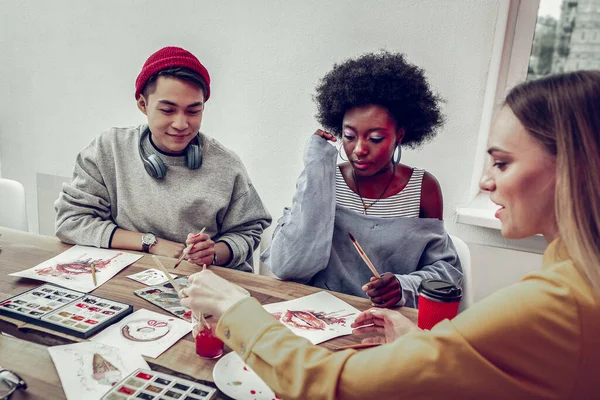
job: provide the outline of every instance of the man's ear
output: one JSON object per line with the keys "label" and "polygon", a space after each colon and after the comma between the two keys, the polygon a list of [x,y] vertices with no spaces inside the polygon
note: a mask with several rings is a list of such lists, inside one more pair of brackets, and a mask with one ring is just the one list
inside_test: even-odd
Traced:
{"label": "man's ear", "polygon": [[405,129],[403,128],[398,128],[397,132],[396,133],[396,143],[401,143],[405,135]]}
{"label": "man's ear", "polygon": [[146,115],[147,115],[147,102],[145,98],[142,94],[140,94],[137,101],[137,105],[139,110]]}

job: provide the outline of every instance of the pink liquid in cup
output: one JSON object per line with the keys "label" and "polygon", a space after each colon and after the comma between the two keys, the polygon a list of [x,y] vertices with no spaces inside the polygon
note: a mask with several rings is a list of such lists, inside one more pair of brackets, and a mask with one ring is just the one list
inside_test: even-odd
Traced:
{"label": "pink liquid in cup", "polygon": [[214,325],[210,323],[210,330],[205,326],[201,326],[199,331],[195,338],[196,349],[196,353],[200,356],[206,358],[212,359],[220,357],[223,353],[224,342],[214,335]]}
{"label": "pink liquid in cup", "polygon": [[462,298],[462,289],[454,284],[443,280],[438,280],[431,279],[427,280],[423,280],[419,288],[418,317],[418,327],[422,329],[432,329],[436,324],[445,319],[452,319],[457,315],[460,302]]}

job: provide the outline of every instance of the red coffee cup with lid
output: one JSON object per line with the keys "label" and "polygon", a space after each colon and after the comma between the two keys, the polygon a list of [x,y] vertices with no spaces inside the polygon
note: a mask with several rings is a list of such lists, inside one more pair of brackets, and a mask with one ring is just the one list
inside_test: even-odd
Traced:
{"label": "red coffee cup with lid", "polygon": [[462,298],[462,288],[449,281],[435,279],[426,279],[421,282],[418,290],[419,294],[418,307],[418,327],[422,329],[430,329],[439,322],[445,319],[452,319],[457,315],[460,302]]}

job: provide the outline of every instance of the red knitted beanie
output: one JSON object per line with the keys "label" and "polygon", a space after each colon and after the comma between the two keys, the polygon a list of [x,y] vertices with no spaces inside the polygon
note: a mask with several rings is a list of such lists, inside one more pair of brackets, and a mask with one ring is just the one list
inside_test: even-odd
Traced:
{"label": "red knitted beanie", "polygon": [[136,80],[135,85],[136,90],[135,95],[136,101],[144,87],[151,76],[160,71],[172,67],[184,67],[194,71],[202,77],[206,84],[206,95],[204,100],[207,101],[210,96],[210,77],[207,70],[192,53],[178,47],[169,46],[161,49],[152,54],[146,61],[143,66],[141,71]]}

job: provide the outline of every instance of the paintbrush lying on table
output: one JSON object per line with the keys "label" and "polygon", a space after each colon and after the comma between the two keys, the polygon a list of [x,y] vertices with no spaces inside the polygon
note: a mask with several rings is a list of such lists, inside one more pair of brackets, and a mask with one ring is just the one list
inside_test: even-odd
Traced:
{"label": "paintbrush lying on table", "polygon": [[349,236],[354,246],[363,260],[367,265],[369,267],[373,274],[376,278],[380,278],[379,274],[372,263],[368,257],[351,233],[348,233]]}
{"label": "paintbrush lying on table", "polygon": [[[179,298],[181,299],[181,288],[177,282],[173,279],[160,260],[154,254],[152,257],[155,263],[159,268],[168,280],[175,290]],[[203,325],[208,329],[212,329],[204,317],[202,313],[200,313],[199,318],[192,312],[193,316]],[[203,269],[205,269],[205,264]]]}
{"label": "paintbrush lying on table", "polygon": [[95,264],[93,263],[92,262],[90,266],[91,270],[91,273],[94,286],[97,286],[96,271]]}
{"label": "paintbrush lying on table", "polygon": [[[189,252],[193,246],[193,244],[190,244],[185,248],[173,267],[173,269],[177,268],[180,264],[184,258]],[[204,232],[206,228],[207,227],[203,227],[201,231],[197,234],[193,236],[198,236]]]}

